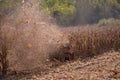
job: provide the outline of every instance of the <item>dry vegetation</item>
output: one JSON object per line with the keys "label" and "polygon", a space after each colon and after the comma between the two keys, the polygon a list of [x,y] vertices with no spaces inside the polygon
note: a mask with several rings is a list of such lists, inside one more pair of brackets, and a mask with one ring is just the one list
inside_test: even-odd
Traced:
{"label": "dry vegetation", "polygon": [[113,49],[114,50],[118,51],[120,48],[120,27],[98,27],[88,28],[88,27],[85,29],[81,29],[83,28],[78,29],[78,32],[72,33],[71,32],[70,39],[70,43],[72,47],[73,49],[74,47],[75,53],[75,54],[77,57],[80,56],[86,56],[97,55],[97,54],[105,52]]}
{"label": "dry vegetation", "polygon": [[[12,48],[15,41],[16,36],[15,35],[14,30],[10,29],[8,29],[8,26],[3,26],[5,27],[0,27],[0,75],[4,75],[3,76],[7,74],[8,69],[9,65],[9,59],[8,58],[9,50]],[[8,33],[10,34],[7,34]]]}
{"label": "dry vegetation", "polygon": [[[75,59],[82,58],[86,59],[86,57],[92,57],[111,50],[119,51],[120,47],[120,27],[92,27],[88,26],[90,27],[77,27],[74,29],[75,28],[70,29],[72,28],[67,28],[66,30],[64,35],[68,35],[69,40],[69,44],[68,44],[64,46],[60,46],[62,47],[58,49],[60,50],[55,50],[57,51],[51,54],[53,55],[50,55],[50,59],[55,60],[65,61],[68,60],[72,60],[74,59],[69,59],[67,58],[73,57]],[[5,35],[8,37],[4,37],[2,38],[1,36],[1,48],[0,46],[1,50],[0,57],[1,62],[0,63],[1,71],[3,75],[7,74],[7,68],[9,67],[8,64],[9,60],[7,60],[8,51],[12,45],[15,37],[15,35],[14,38],[9,38],[10,36],[11,35],[13,36],[12,34],[9,35]],[[3,28],[3,30],[4,32],[2,33],[6,32],[6,30],[5,32]],[[69,51],[73,50],[72,51],[72,52]],[[65,53],[68,52],[68,54]],[[72,53],[73,55],[70,54]]]}
{"label": "dry vegetation", "polygon": [[[10,17],[7,17],[6,21],[2,21],[4,22],[0,28],[0,75],[3,75],[2,76],[7,74],[8,70],[14,73],[8,73],[10,74],[19,75],[20,71],[23,74],[22,70],[28,70],[32,72],[30,73],[34,73],[36,72],[31,69],[35,69],[37,74],[42,72],[43,71],[44,72],[43,66],[45,68],[47,67],[56,69],[55,67],[61,64],[65,64],[62,62],[78,59],[88,59],[88,57],[93,57],[100,54],[113,50],[115,51],[119,51],[120,49],[120,26],[114,26],[92,27],[91,26],[85,27],[76,27],[60,28],[50,22],[50,23],[46,21],[47,18],[40,14],[41,12],[36,9],[36,6],[28,7],[30,6],[27,6],[31,4],[28,3],[17,10],[11,15],[7,15]],[[118,59],[120,55],[119,52],[117,53],[113,53],[109,55],[111,61],[111,57],[113,55],[114,56],[116,61],[114,61],[117,65],[117,61],[119,62],[120,60]],[[64,67],[64,68],[61,72],[66,69],[70,69],[74,68],[74,63],[73,65],[69,67],[70,66]],[[97,65],[95,61],[97,61],[93,59],[94,63],[91,63],[92,62],[90,59],[90,65],[95,64]],[[84,65],[83,64],[75,65],[78,66],[82,65],[89,66],[89,64],[84,63]],[[110,61],[108,61],[108,63],[106,58],[105,59],[104,63],[105,62],[107,62],[108,66],[109,66]],[[100,64],[102,59],[104,59],[104,54],[101,60],[97,60]],[[88,68],[91,69],[94,71],[93,67]],[[53,75],[55,71],[57,74],[57,70],[54,70]],[[75,68],[79,70],[80,67]],[[50,70],[45,69],[46,72]],[[18,79],[12,79],[15,80],[19,80],[20,78]],[[84,73],[84,68],[82,68],[82,69]],[[73,78],[69,80],[74,80]],[[64,33],[61,31],[65,31]],[[54,60],[53,62],[50,60]],[[33,1],[35,4],[36,2]],[[104,64],[103,62],[103,64],[100,65],[104,65]],[[99,58],[100,57],[96,58],[99,59]],[[20,70],[17,69],[21,68],[20,69]],[[67,80],[67,79],[68,78],[64,79]],[[55,60],[55,65],[54,63]],[[74,69],[73,72],[74,74]],[[0,77],[2,80],[1,76]],[[81,79],[83,78],[78,78]],[[40,80],[42,79],[37,79]]]}
{"label": "dry vegetation", "polygon": [[92,58],[87,58],[83,60],[79,60],[79,59],[77,60],[64,63],[60,62],[54,62],[56,63],[52,62],[46,63],[47,64],[43,67],[47,67],[45,69],[37,68],[34,69],[29,71],[22,71],[15,75],[10,75],[5,78],[1,79],[2,80],[119,80],[120,78],[120,53],[118,52],[111,51],[111,52],[106,53],[96,56],[95,56]]}
{"label": "dry vegetation", "polygon": [[[48,16],[47,19],[43,13],[42,15],[42,11],[39,11],[38,8],[36,9],[37,4],[32,7],[29,7],[30,3],[29,2],[15,10],[12,14],[7,15],[3,22],[0,26],[1,30],[0,28],[0,55],[1,53],[0,60],[1,60],[0,65],[1,70],[0,71],[0,75],[4,75],[9,74],[9,71],[15,71],[15,72],[23,70],[30,70],[37,67],[43,67],[44,65],[44,61],[45,63],[51,53],[57,50],[58,47],[59,49],[59,46],[66,43],[65,37],[63,41],[63,34],[57,29],[56,25],[52,24],[47,22]],[[36,0],[34,2],[34,0],[30,2],[32,3],[36,3]]]}
{"label": "dry vegetation", "polygon": [[[70,47],[70,49],[74,50],[74,59],[81,58],[79,57],[84,58],[88,56],[89,57],[94,57],[92,56],[96,55],[112,50],[118,51],[120,48],[120,28],[119,26],[109,27],[111,26],[105,27],[106,26],[102,27],[92,27],[88,26],[90,27],[83,27],[77,28],[79,27],[73,28],[68,28],[65,30],[64,30],[66,34],[67,34],[70,42],[67,46],[68,47]],[[62,51],[63,54],[61,58],[61,52],[60,52],[55,56],[58,56],[54,58],[61,60],[62,61],[64,61],[66,56],[63,57],[63,56],[65,52],[65,50],[63,50],[67,47],[63,47],[62,49],[63,53]],[[64,27],[63,29],[65,29]],[[59,50],[61,51],[61,49]],[[67,32],[69,33],[66,33]]]}

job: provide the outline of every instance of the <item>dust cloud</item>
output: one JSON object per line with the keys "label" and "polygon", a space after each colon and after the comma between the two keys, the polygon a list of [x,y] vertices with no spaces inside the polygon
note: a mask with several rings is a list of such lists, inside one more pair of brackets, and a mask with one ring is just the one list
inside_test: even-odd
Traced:
{"label": "dust cloud", "polygon": [[67,39],[55,24],[50,20],[52,20],[50,17],[43,13],[43,11],[39,9],[39,5],[38,7],[40,0],[38,3],[38,0],[26,0],[26,2],[24,3],[13,12],[8,15],[7,16],[4,20],[3,24],[1,30],[2,28],[3,33],[9,38],[6,38],[6,39],[11,41],[9,47],[9,52],[8,56],[9,64],[10,69],[17,70],[25,70],[32,69],[38,67],[44,67],[44,64],[51,54],[53,54],[58,49],[62,46],[64,46],[69,42]]}

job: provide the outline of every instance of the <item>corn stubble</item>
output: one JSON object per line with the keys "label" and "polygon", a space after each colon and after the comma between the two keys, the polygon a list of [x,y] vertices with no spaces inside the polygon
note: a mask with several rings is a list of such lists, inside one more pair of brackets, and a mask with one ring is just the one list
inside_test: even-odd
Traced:
{"label": "corn stubble", "polygon": [[98,54],[112,50],[119,51],[120,47],[120,27],[118,27],[114,26],[114,27],[89,27],[83,29],[81,28],[77,30],[79,31],[75,32],[72,32],[71,30],[71,34],[69,36],[70,44],[72,47],[73,49],[74,47],[74,54],[76,58],[82,57],[83,58],[88,56],[90,57],[91,55],[91,57],[95,55],[99,55]]}

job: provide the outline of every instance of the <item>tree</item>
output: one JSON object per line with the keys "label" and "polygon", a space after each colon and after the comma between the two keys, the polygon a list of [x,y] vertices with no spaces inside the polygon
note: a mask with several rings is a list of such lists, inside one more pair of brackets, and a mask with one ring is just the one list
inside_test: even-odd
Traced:
{"label": "tree", "polygon": [[44,0],[41,5],[42,5],[42,6],[45,10],[45,11],[49,12],[47,13],[54,17],[57,21],[59,23],[65,25],[69,25],[74,19],[76,10],[74,5],[73,5],[71,0]]}

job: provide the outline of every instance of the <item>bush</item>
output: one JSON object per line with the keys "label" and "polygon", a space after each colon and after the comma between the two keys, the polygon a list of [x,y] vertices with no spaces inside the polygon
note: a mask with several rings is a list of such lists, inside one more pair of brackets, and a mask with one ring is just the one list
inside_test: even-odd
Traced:
{"label": "bush", "polygon": [[100,27],[103,26],[120,26],[120,19],[108,18],[110,19],[103,19],[99,21],[99,22],[95,25]]}

